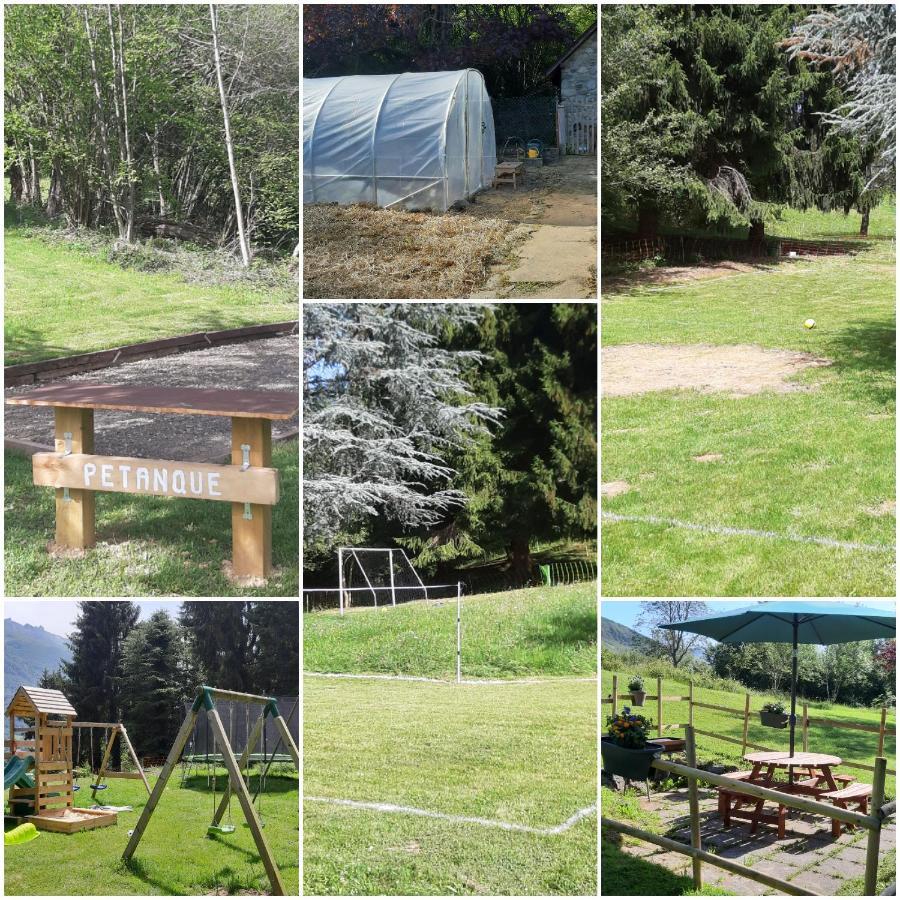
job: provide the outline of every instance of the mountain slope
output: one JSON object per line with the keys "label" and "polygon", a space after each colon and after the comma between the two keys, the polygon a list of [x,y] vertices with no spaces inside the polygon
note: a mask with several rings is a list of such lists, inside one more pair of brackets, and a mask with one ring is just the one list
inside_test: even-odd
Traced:
{"label": "mountain slope", "polygon": [[4,708],[20,685],[36,685],[44,669],[55,670],[63,660],[70,660],[70,653],[64,638],[46,631],[43,627],[24,625],[7,618],[4,622],[4,645],[5,649],[4,670]]}
{"label": "mountain slope", "polygon": [[601,646],[614,651],[642,649],[651,641],[633,629],[602,616],[601,621]]}

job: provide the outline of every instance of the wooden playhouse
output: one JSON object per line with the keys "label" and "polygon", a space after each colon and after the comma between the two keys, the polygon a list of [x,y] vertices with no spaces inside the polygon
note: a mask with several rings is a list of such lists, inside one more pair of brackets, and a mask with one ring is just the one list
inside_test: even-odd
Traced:
{"label": "wooden playhouse", "polygon": [[[72,724],[77,714],[61,691],[20,685],[6,710],[9,723],[9,736],[6,742],[8,761],[15,756],[31,762],[30,770],[9,786],[10,815],[18,820],[33,823],[38,829],[68,833],[116,824],[117,813],[74,807],[73,775]],[[17,720],[24,721],[17,728]]]}

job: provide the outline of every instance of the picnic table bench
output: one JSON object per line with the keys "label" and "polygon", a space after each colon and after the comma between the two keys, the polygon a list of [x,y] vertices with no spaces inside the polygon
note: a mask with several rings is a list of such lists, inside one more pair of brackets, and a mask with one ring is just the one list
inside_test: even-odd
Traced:
{"label": "picnic table bench", "polygon": [[518,162],[508,161],[497,164],[496,168],[494,181],[495,187],[502,183],[507,183],[511,182],[515,191],[517,178],[525,179],[525,167],[524,162]]}
{"label": "picnic table bench", "polygon": [[[55,453],[36,453],[32,458],[34,484],[56,488],[56,543],[59,548],[85,549],[95,545],[95,490],[226,501],[232,503],[233,574],[237,577],[267,578],[271,573],[271,508],[278,500],[278,472],[271,467],[271,421],[290,419],[299,407],[297,394],[286,392],[77,383],[49,385],[7,398],[7,404],[55,408]],[[94,410],[231,417],[232,445],[231,466],[197,463],[94,455]]]}

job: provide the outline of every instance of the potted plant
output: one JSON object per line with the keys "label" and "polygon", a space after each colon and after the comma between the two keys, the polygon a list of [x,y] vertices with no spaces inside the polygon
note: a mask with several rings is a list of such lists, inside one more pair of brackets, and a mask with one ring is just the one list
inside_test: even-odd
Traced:
{"label": "potted plant", "polygon": [[630,681],[628,687],[632,700],[634,706],[639,707],[643,706],[646,694],[644,690],[644,682],[642,677],[635,675]]}
{"label": "potted plant", "polygon": [[762,725],[770,727],[781,728],[786,728],[790,717],[784,711],[784,705],[778,701],[764,704],[760,712],[760,721]]}
{"label": "potted plant", "polygon": [[662,747],[648,740],[648,734],[652,726],[652,721],[643,716],[632,714],[629,707],[624,707],[621,712],[607,718],[607,735],[601,739],[601,748],[604,770],[611,774],[619,775],[626,779],[645,780],[648,776],[652,759],[663,751]]}

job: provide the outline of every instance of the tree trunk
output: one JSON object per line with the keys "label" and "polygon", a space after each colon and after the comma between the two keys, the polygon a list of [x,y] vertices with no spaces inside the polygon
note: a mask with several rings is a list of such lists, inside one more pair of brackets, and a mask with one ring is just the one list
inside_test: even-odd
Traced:
{"label": "tree trunk", "polygon": [[89,21],[88,7],[82,8],[87,39],[92,80],[97,109],[97,118],[100,135],[100,148],[107,178],[107,186],[119,236],[124,239],[127,228],[115,185],[115,179],[110,150],[109,127],[99,79],[99,74],[94,42],[94,35]]}
{"label": "tree trunk", "polygon": [[870,216],[870,210],[867,206],[862,212],[860,231],[859,233],[862,238],[868,236]]}
{"label": "tree trunk", "polygon": [[30,178],[31,186],[30,197],[31,205],[40,207],[42,204],[39,167],[36,159],[31,141],[29,141],[29,156]]}
{"label": "tree trunk", "polygon": [[763,220],[758,220],[751,222],[748,239],[751,243],[762,243],[765,239],[765,228]]}
{"label": "tree trunk", "polygon": [[242,260],[244,267],[250,267],[250,253],[245,231],[244,225],[239,186],[237,176],[226,95],[222,75],[218,41],[217,12],[214,4],[210,4],[212,38],[214,62],[224,125],[226,148],[234,197],[235,213]]}
{"label": "tree trunk", "polygon": [[10,203],[15,207],[20,206],[22,202],[24,194],[24,182],[21,168],[17,162],[13,161],[8,167],[7,172],[10,182]]}
{"label": "tree trunk", "polygon": [[641,238],[657,238],[658,230],[659,211],[656,207],[641,206],[639,210],[638,219],[638,236]]}
{"label": "tree trunk", "polygon": [[53,160],[50,184],[45,206],[45,212],[48,217],[52,219],[58,217],[62,209],[63,202],[62,197],[62,174],[57,160]]}
{"label": "tree trunk", "polygon": [[153,168],[155,174],[160,218],[166,218],[168,214],[167,205],[163,189],[159,151],[159,126],[155,123],[153,137],[151,143]]}
{"label": "tree trunk", "polygon": [[515,584],[527,584],[532,580],[533,563],[530,553],[530,541],[528,536],[519,536],[512,539],[507,548],[507,559],[509,563],[508,570]]}

